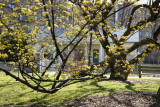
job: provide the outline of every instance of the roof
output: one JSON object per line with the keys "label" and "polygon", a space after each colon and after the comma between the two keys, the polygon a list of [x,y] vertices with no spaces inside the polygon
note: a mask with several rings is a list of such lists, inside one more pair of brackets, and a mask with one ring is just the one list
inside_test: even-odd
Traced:
{"label": "roof", "polygon": [[59,36],[65,32],[65,30],[58,28],[56,29],[55,30],[55,36]]}
{"label": "roof", "polygon": [[[43,33],[36,33],[41,36],[42,36],[43,41],[45,37],[46,39],[47,35],[50,35],[50,38],[52,38],[52,36],[50,32],[51,31],[48,31],[45,27],[43,30]],[[66,31],[64,30],[59,28],[55,28],[57,29],[54,29],[55,33],[56,38],[57,37],[61,35]],[[39,38],[38,41],[41,41],[41,38]]]}
{"label": "roof", "polygon": [[[129,36],[132,36],[126,41],[124,42],[129,43],[139,42],[139,31],[137,31],[133,34]],[[113,35],[116,34],[118,38],[118,41],[124,33],[125,33],[126,29],[118,29],[118,31],[112,32]],[[109,36],[109,42],[113,42],[111,38]],[[103,35],[102,30],[100,30],[101,35]],[[126,36],[128,36],[127,34]],[[97,40],[96,42],[98,42]]]}
{"label": "roof", "polygon": [[[134,34],[130,35],[125,35],[128,36],[132,36],[125,42],[139,42],[139,31],[136,31]],[[118,38],[118,41],[124,33],[125,33],[126,29],[119,29],[118,31],[114,32],[112,32],[112,34],[116,34]],[[111,38],[109,38],[109,41],[112,42]]]}

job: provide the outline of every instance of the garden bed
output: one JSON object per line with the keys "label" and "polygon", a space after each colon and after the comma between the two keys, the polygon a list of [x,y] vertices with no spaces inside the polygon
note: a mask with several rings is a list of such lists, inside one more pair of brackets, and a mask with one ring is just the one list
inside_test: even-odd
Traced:
{"label": "garden bed", "polygon": [[160,107],[160,101],[158,101],[157,97],[156,99],[156,95],[155,93],[147,92],[127,92],[123,93],[118,93],[111,96],[88,96],[87,98],[83,99],[78,99],[74,101],[67,102],[67,104],[63,106],[59,106],[62,107]]}
{"label": "garden bed", "polygon": [[81,99],[77,99],[73,101],[68,101],[65,105],[59,106],[55,106],[51,104],[47,105],[37,105],[39,104],[28,106],[31,107],[160,107],[160,101],[158,101],[158,100],[155,93],[147,92],[127,92],[123,93],[117,93],[111,96],[89,96],[85,98]]}

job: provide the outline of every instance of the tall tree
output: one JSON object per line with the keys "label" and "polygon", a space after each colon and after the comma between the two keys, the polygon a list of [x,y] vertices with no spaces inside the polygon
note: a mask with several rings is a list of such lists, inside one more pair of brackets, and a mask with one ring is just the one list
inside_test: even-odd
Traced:
{"label": "tall tree", "polygon": [[[0,12],[1,24],[2,32],[0,36],[0,39],[4,37],[7,34],[11,35],[18,42],[14,47],[18,50],[16,54],[17,56],[17,62],[10,62],[14,68],[18,68],[18,76],[13,74],[9,71],[4,68],[0,68],[4,72],[17,80],[31,88],[40,92],[49,93],[54,93],[66,86],[73,83],[88,79],[97,79],[102,76],[105,75],[107,70],[103,71],[102,66],[111,71],[110,79],[127,80],[128,75],[132,72],[134,66],[133,64],[138,62],[142,60],[142,57],[146,56],[153,48],[159,48],[160,44],[156,42],[160,31],[158,27],[154,34],[153,39],[144,39],[127,49],[123,46],[127,39],[129,39],[137,30],[141,29],[145,29],[145,26],[159,19],[160,9],[159,5],[160,1],[159,0],[155,0],[152,5],[143,4],[137,4],[137,1],[127,0],[120,0],[122,1],[114,0],[109,1],[105,0],[98,0],[94,1],[90,0],[44,0],[35,0],[31,2],[27,0],[25,1],[15,0],[11,3],[6,0],[0,4],[1,11]],[[89,57],[89,63],[84,57],[85,52],[84,48],[87,47],[83,44],[89,44],[89,50],[88,54],[91,55],[92,43],[94,40],[98,40],[102,46],[105,51],[106,55],[104,61],[91,64],[90,59],[92,57]],[[126,30],[122,36],[121,34],[120,40],[117,36],[113,31],[117,31],[119,29],[124,29],[126,26],[119,26],[120,23],[117,19],[114,23],[114,25],[110,25],[109,23],[115,15],[115,14],[124,9],[132,7],[128,17],[126,17],[127,23]],[[35,61],[38,57],[40,59],[44,58],[44,55],[40,54],[41,52],[36,51],[36,44],[40,44],[43,49],[41,51],[45,50],[45,58],[48,54],[52,53],[50,48],[51,44],[55,53],[54,57],[50,61],[49,63],[41,73],[38,73],[37,66],[44,66],[40,63],[36,63]],[[126,59],[127,55],[136,49],[142,46],[148,44],[147,49],[129,61]],[[1,49],[0,58],[8,58],[7,52],[2,51],[13,44],[7,43],[10,41],[0,41]],[[56,64],[57,68],[57,72],[52,76],[48,75],[47,72],[52,66],[58,58],[62,64]],[[150,17],[140,17],[140,10],[142,7],[148,9],[150,12]],[[77,61],[73,61],[74,50],[79,49],[80,46],[79,57]],[[64,30],[65,33],[58,37],[57,30],[55,29]],[[32,70],[32,74],[26,73],[25,68],[27,66]],[[139,11],[139,18],[134,19],[134,13]],[[109,39],[110,37],[115,46],[111,46]],[[23,40],[27,40],[27,45],[23,46],[24,44]],[[126,4],[118,8],[119,4]],[[97,57],[98,51],[95,52],[95,57]],[[6,7],[11,7],[10,12]],[[24,18],[23,22],[21,19],[22,15]],[[8,51],[15,54],[12,50]],[[49,84],[46,86],[47,82]]]}

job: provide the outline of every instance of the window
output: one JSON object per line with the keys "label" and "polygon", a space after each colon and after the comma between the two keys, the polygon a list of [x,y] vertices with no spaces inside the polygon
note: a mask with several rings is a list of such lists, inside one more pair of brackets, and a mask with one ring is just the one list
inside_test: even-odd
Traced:
{"label": "window", "polygon": [[147,30],[146,35],[146,37],[149,37],[149,32]]}
{"label": "window", "polygon": [[30,8],[30,6],[27,6],[28,11]]}
{"label": "window", "polygon": [[44,58],[47,59],[51,60],[53,57],[53,53],[48,53],[48,52],[47,50],[44,54]]}
{"label": "window", "polygon": [[62,17],[60,16],[55,17],[58,19],[62,19]]}
{"label": "window", "polygon": [[9,8],[15,9],[13,8],[15,7],[14,4],[8,4]]}
{"label": "window", "polygon": [[48,53],[47,50],[44,54],[44,58],[51,60],[53,57],[53,53]]}
{"label": "window", "polygon": [[125,28],[126,27],[128,27],[128,23],[130,22],[126,22]]}
{"label": "window", "polygon": [[[50,46],[48,50],[47,48],[44,53],[44,58],[50,60],[54,57],[53,56],[55,53],[52,46],[51,47]],[[50,52],[49,53],[49,51],[50,51]]]}
{"label": "window", "polygon": [[140,30],[139,35],[141,38],[142,36],[142,32]]}
{"label": "window", "polygon": [[38,18],[36,15],[35,17],[36,21]]}
{"label": "window", "polygon": [[10,25],[9,27],[11,31],[14,30],[15,26],[14,25]]}
{"label": "window", "polygon": [[146,12],[147,17],[151,16],[150,15],[150,13],[148,12]]}
{"label": "window", "polygon": [[75,49],[74,61],[82,61],[84,58],[84,51],[80,49]]}
{"label": "window", "polygon": [[22,25],[20,25],[20,29],[22,29]]}
{"label": "window", "polygon": [[119,17],[122,17],[122,12],[119,12]]}
{"label": "window", "polygon": [[[57,13],[60,13],[62,11],[60,7],[57,7],[56,9]],[[58,15],[56,18],[58,19],[62,19],[62,17]]]}
{"label": "window", "polygon": [[42,29],[44,29],[44,26],[41,26]]}
{"label": "window", "polygon": [[8,4],[8,5],[11,9],[12,5],[12,4]]}
{"label": "window", "polygon": [[60,7],[59,7],[57,7],[57,11],[59,11],[60,13],[61,9]]}
{"label": "window", "polygon": [[112,23],[112,26],[114,26],[114,20]]}
{"label": "window", "polygon": [[136,16],[136,12],[134,12],[133,16],[135,17]]}
{"label": "window", "polygon": [[23,20],[23,16],[21,14],[19,17],[20,22],[21,21]]}
{"label": "window", "polygon": [[29,32],[30,30],[30,26],[28,24],[27,29]]}

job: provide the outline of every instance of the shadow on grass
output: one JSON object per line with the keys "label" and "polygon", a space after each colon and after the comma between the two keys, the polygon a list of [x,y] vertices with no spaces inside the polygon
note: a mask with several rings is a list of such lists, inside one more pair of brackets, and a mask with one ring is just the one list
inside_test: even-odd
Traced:
{"label": "shadow on grass", "polygon": [[0,85],[0,88],[2,88],[6,87],[10,85],[14,85],[14,83],[5,83],[7,84]]}
{"label": "shadow on grass", "polygon": [[107,88],[102,87],[104,86],[98,85],[98,82],[97,81],[93,81],[88,85],[91,85],[97,87],[101,90],[103,91]]}
{"label": "shadow on grass", "polygon": [[[87,96],[100,93],[105,93],[103,94],[107,93],[110,97],[111,96],[117,92],[117,88],[115,87],[112,88],[112,85],[108,85],[108,87],[106,87],[107,83],[103,85],[100,85],[99,82],[101,81],[89,81],[85,82],[81,82],[79,86],[78,85],[76,89],[72,89],[72,88],[68,90],[68,89],[59,94],[58,97],[51,97],[53,98],[47,97],[50,95],[48,94],[44,94],[43,96],[39,97],[33,97],[29,100],[25,102],[21,102],[15,105],[20,105],[31,104],[32,106],[48,104],[55,102],[59,100],[60,100],[59,103],[61,105],[66,104],[64,103],[70,100],[75,100],[81,98],[85,98]],[[136,91],[133,87],[135,85],[129,82],[124,82],[125,84],[125,88],[129,89],[127,90]],[[25,95],[33,92],[33,90],[25,93],[20,94],[19,97],[21,97],[25,96]],[[103,80],[105,81],[109,81],[110,83],[110,80]],[[44,85],[47,87],[49,84]],[[112,99],[116,100],[115,98]],[[9,105],[11,105],[10,103]]]}
{"label": "shadow on grass", "polygon": [[[35,101],[36,103],[37,104],[41,104],[50,103],[48,102],[50,101],[45,99],[47,98],[49,94],[45,94],[45,95],[39,98],[34,98],[28,101],[29,102],[34,103]],[[33,105],[34,105],[35,104],[33,104]]]}
{"label": "shadow on grass", "polygon": [[19,82],[13,82],[10,80],[7,81],[5,80],[2,85],[0,83],[0,88],[6,87],[10,85],[14,85],[18,83]]}
{"label": "shadow on grass", "polygon": [[[14,104],[14,106],[25,106],[26,105],[30,107],[36,107],[34,106],[38,107],[38,105],[49,104],[49,100],[48,102],[46,99],[48,95],[49,94],[45,94],[44,96],[37,98],[39,97],[33,97],[29,100],[25,102],[21,102],[16,104]],[[18,96],[22,96],[29,93],[33,92],[34,91],[31,91],[24,93]],[[4,105],[7,106],[13,105],[12,103],[10,104]],[[37,92],[37,94],[38,94],[38,93]]]}
{"label": "shadow on grass", "polygon": [[132,87],[136,85],[133,84],[128,84],[124,87],[127,89],[131,91],[137,91]]}
{"label": "shadow on grass", "polygon": [[[99,85],[98,82],[100,81],[92,81],[88,84],[83,84],[77,88],[79,88],[79,90],[77,90],[86,94],[86,97],[88,95],[102,93],[107,92],[110,94],[108,95],[113,95],[116,91],[116,89],[108,87],[102,86],[104,85]],[[90,89],[85,87],[88,87],[86,86],[90,87],[91,85],[91,88]]]}
{"label": "shadow on grass", "polygon": [[26,95],[27,94],[32,93],[34,90],[30,91],[17,95],[19,96],[17,97],[22,97]]}

